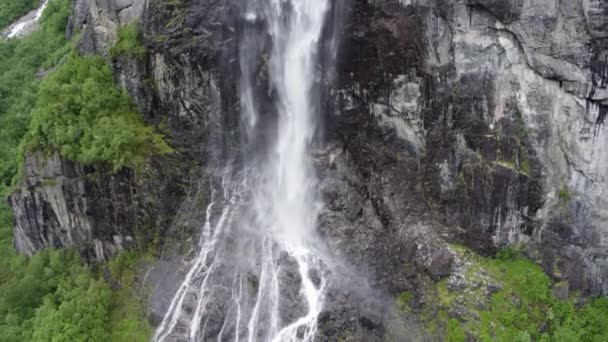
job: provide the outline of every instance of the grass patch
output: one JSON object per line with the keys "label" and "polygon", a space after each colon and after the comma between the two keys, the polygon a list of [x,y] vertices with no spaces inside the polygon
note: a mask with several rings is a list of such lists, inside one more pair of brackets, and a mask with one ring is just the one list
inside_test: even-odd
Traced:
{"label": "grass patch", "polygon": [[[595,299],[583,306],[578,306],[575,296],[563,301],[556,298],[551,291],[553,282],[535,263],[521,256],[517,249],[504,249],[494,258],[482,257],[468,250],[460,248],[453,248],[463,262],[465,281],[460,281],[457,289],[450,286],[450,279],[439,282],[434,289],[427,294],[427,298],[435,301],[434,309],[437,315],[426,314],[426,325],[428,331],[436,336],[442,335],[449,341],[464,341],[464,337],[469,335],[480,341],[601,341],[608,340],[608,333],[602,327],[608,326],[608,298]],[[455,312],[460,321],[449,317],[455,316],[445,314],[446,311]]]}
{"label": "grass patch", "polygon": [[446,338],[448,342],[460,342],[465,341],[465,333],[459,321],[454,319],[449,319],[447,326],[447,334]]}
{"label": "grass patch", "polygon": [[563,186],[559,189],[558,193],[558,197],[562,203],[570,203],[572,199],[572,195],[570,191],[567,186]]}
{"label": "grass patch", "polygon": [[496,257],[498,260],[507,261],[511,261],[516,260],[521,257],[521,253],[520,249],[515,247],[509,246],[505,246],[498,251]]}
{"label": "grass patch", "polygon": [[146,48],[143,46],[141,30],[138,21],[133,22],[119,28],[118,33],[118,39],[115,45],[110,49],[110,57],[115,58],[122,55],[126,55],[140,60],[144,58],[147,52]]}
{"label": "grass patch", "polygon": [[405,291],[401,293],[397,299],[397,308],[403,313],[407,313],[412,310],[411,309],[411,304],[414,297],[412,293],[409,291]]}
{"label": "grass patch", "polygon": [[152,329],[144,314],[146,312],[145,308],[146,296],[145,292],[138,288],[137,277],[142,267],[154,259],[151,255],[136,251],[125,251],[109,262],[108,266],[113,280],[117,288],[114,291],[110,314],[110,326],[113,327],[111,334],[111,341],[123,341],[144,342],[149,341],[152,335]]}

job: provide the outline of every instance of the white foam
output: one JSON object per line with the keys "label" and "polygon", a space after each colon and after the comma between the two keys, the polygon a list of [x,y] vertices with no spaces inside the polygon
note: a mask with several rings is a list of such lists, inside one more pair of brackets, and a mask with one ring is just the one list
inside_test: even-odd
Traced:
{"label": "white foam", "polygon": [[[42,15],[48,4],[49,0],[45,0],[42,4],[36,11],[34,15],[31,19],[27,19],[23,18],[12,26],[11,25],[10,30],[7,36],[9,38],[13,38],[21,35],[30,27],[36,24],[40,19]],[[31,13],[27,15],[31,17]]]}
{"label": "white foam", "polygon": [[[197,342],[205,339],[210,320],[217,316],[217,305],[221,305],[225,316],[217,337],[218,341],[227,340],[229,335],[233,341],[266,342],[313,341],[316,333],[318,317],[323,307],[327,282],[323,269],[326,262],[318,251],[319,240],[316,235],[317,219],[321,207],[317,187],[317,181],[309,151],[317,126],[315,110],[319,100],[313,93],[320,38],[330,0],[259,0],[253,3],[259,12],[246,12],[243,18],[248,21],[264,20],[273,43],[268,65],[272,86],[277,92],[276,108],[278,115],[277,135],[269,151],[263,151],[265,163],[250,163],[241,173],[238,184],[224,184],[224,198],[232,198],[224,204],[215,196],[207,212],[207,220],[203,227],[199,253],[192,263],[190,270],[171,303],[168,311],[156,333],[154,341],[181,339]],[[285,255],[289,255],[294,269],[300,279],[297,299],[305,308],[303,314],[286,323],[280,312],[281,294],[286,292],[281,286],[297,286],[298,282],[282,284],[280,280]],[[244,74],[241,83],[241,115],[247,131],[255,131],[261,119],[253,78]],[[214,291],[229,293],[230,301],[212,302]],[[213,223],[211,206],[217,206],[224,208],[217,222]],[[241,55],[241,66],[246,70],[255,70],[249,63],[258,63]],[[255,274],[256,289],[252,290],[247,279]],[[239,242],[248,248],[229,248]],[[239,263],[247,264],[244,271],[239,269]],[[245,203],[240,194],[249,194]],[[186,304],[188,296],[195,299]],[[313,272],[319,279],[312,280]]]}

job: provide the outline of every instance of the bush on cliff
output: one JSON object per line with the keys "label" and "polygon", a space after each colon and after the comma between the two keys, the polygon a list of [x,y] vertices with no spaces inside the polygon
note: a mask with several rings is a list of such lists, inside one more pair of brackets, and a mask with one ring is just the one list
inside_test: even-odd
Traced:
{"label": "bush on cliff", "polygon": [[103,58],[98,56],[80,56],[72,53],[68,60],[42,82],[35,107],[32,113],[30,128],[25,140],[26,150],[59,151],[64,157],[86,164],[109,163],[115,171],[123,167],[137,165],[143,162],[151,155],[168,153],[172,151],[160,134],[154,132],[154,128],[145,125],[135,105],[125,91],[116,86],[111,70]]}
{"label": "bush on cliff", "polygon": [[41,20],[41,28],[28,36],[18,39],[0,40],[0,193],[4,192],[1,188],[10,186],[19,168],[18,147],[28,128],[30,113],[34,106],[39,87],[40,81],[36,75],[39,70],[55,66],[72,46],[66,41],[64,32],[70,11],[70,0],[51,0],[46,9]]}
{"label": "bush on cliff", "polygon": [[110,51],[110,57],[115,58],[122,55],[126,55],[133,58],[140,59],[140,60],[144,58],[146,54],[146,49],[142,43],[142,34],[138,22],[133,22],[119,28],[118,33],[118,39],[116,43]]}
{"label": "bush on cliff", "polygon": [[[102,109],[107,116],[105,126],[93,120],[71,121],[65,118],[56,120],[54,128],[60,129],[59,124],[69,122],[73,130],[79,124],[83,130],[98,129],[102,143],[96,146],[102,158],[117,160],[121,158],[98,149],[106,146],[121,148],[125,141],[140,141],[141,137],[124,137],[128,134],[140,134],[143,124],[140,117],[135,117],[133,104],[116,87],[109,73],[109,68],[98,59],[93,63],[79,58],[80,67],[89,70],[89,78],[69,73],[82,71],[68,60],[54,75],[54,80],[47,85],[62,88],[53,90],[57,96],[63,96],[64,92],[73,92],[72,96],[65,101],[60,98],[49,98],[49,92],[44,96],[53,103],[39,101],[40,78],[43,70],[55,68],[73,47],[65,38],[65,30],[70,11],[70,0],[51,0],[42,18],[40,29],[25,37],[17,39],[0,40],[0,342],[17,341],[144,341],[149,339],[151,331],[138,297],[133,294],[132,283],[120,281],[112,286],[93,268],[83,264],[74,251],[60,250],[45,250],[29,258],[17,254],[12,244],[12,231],[13,219],[4,199],[11,191],[11,186],[20,166],[19,146],[30,125],[31,112],[37,103],[52,107],[45,115],[60,114],[62,106],[75,110],[81,86],[85,95],[99,90],[101,96],[90,96],[85,100],[92,100],[92,104],[80,105],[88,110]],[[136,273],[138,258],[131,256],[128,263],[122,265],[117,276]],[[115,109],[130,110],[120,118],[107,110],[110,105],[116,105]],[[0,14],[5,4],[14,5],[24,2],[20,0],[0,0]],[[144,139],[157,139],[151,128],[144,127]],[[114,130],[121,134],[116,136],[109,130],[112,125]],[[62,74],[66,82],[60,83],[58,74]],[[100,103],[115,95],[109,104]],[[132,153],[137,149],[131,146],[126,151]],[[139,159],[129,154],[130,161]],[[68,111],[67,115],[74,115],[74,111]],[[88,68],[81,65],[89,62]],[[145,156],[150,151],[142,151]]]}

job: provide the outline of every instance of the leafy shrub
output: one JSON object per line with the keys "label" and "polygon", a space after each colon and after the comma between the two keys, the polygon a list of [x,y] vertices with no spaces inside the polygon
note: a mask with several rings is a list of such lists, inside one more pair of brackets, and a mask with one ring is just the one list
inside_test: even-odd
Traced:
{"label": "leafy shrub", "polygon": [[35,8],[36,6],[40,4],[40,0],[0,0],[0,29],[4,28],[19,18]]}
{"label": "leafy shrub", "polygon": [[144,341],[150,338],[150,327],[143,314],[144,310],[133,295],[131,287],[123,287],[121,291],[113,292],[105,281],[98,279],[89,267],[82,264],[75,252],[66,250],[45,250],[29,259],[15,256],[9,261],[3,260],[2,265],[9,275],[0,281],[0,331],[4,332],[0,337],[0,341]]}
{"label": "leafy shrub", "polygon": [[561,201],[565,203],[569,203],[572,199],[572,196],[569,189],[565,186],[564,186],[562,187],[561,187],[558,193],[558,196]]}
{"label": "leafy shrub", "polygon": [[64,39],[64,32],[70,11],[69,0],[51,0],[46,9],[41,20],[41,28],[26,37],[18,39],[0,40],[0,193],[4,194],[7,190],[3,190],[11,184],[19,169],[18,148],[20,142],[27,131],[31,111],[35,103],[40,81],[36,77],[36,73],[42,68],[54,66],[70,48],[70,44]]}
{"label": "leafy shrub", "polygon": [[448,342],[461,342],[465,341],[465,333],[462,327],[461,326],[460,322],[454,319],[450,319],[448,322],[447,329],[447,338],[446,338]]}
{"label": "leafy shrub", "polygon": [[109,312],[109,288],[104,284],[95,280],[89,269],[82,265],[77,255],[71,251],[49,251],[40,253],[28,260],[21,257],[15,257],[3,266],[8,268],[10,276],[0,284],[0,319],[0,331],[9,331],[1,339],[18,341],[32,340],[36,341],[61,340],[87,340],[97,335],[104,336],[97,329],[108,329],[104,322]]}
{"label": "leafy shrub", "polygon": [[110,323],[113,328],[111,332],[111,341],[127,341],[132,342],[139,341],[144,342],[149,340],[151,336],[151,328],[145,316],[145,305],[140,288],[138,297],[134,295],[136,283],[136,275],[140,268],[141,264],[149,261],[153,259],[151,256],[137,251],[127,251],[122,253],[108,264],[108,268],[111,273],[112,279],[117,283],[119,288],[114,293],[114,304],[112,312],[110,316]]}
{"label": "leafy shrub", "polygon": [[[538,265],[522,256],[517,249],[505,248],[498,253],[497,258],[488,258],[482,257],[464,248],[455,246],[461,256],[466,259],[469,265],[466,271],[466,276],[473,287],[460,291],[451,291],[447,286],[445,280],[437,284],[437,301],[440,311],[450,309],[455,302],[465,306],[471,313],[463,323],[440,315],[438,319],[427,322],[428,326],[443,326],[446,340],[463,342],[465,335],[469,334],[479,341],[608,341],[608,332],[605,328],[608,324],[608,298],[604,297],[593,300],[581,307],[576,305],[577,298],[573,297],[565,300],[560,300],[554,296],[551,290],[553,282]],[[478,285],[489,280],[500,285],[488,298]],[[437,333],[438,328],[429,328],[431,333]],[[485,303],[480,305],[480,299]]]}
{"label": "leafy shrub", "polygon": [[[30,258],[18,255],[12,245],[12,215],[4,200],[0,200],[0,341],[145,341],[150,337],[150,327],[145,319],[141,305],[127,285],[122,283],[119,291],[111,291],[110,286],[82,262],[73,251],[45,250]],[[0,40],[0,198],[4,199],[11,192],[11,184],[19,168],[19,146],[30,125],[30,113],[35,105],[45,103],[39,101],[40,82],[36,75],[41,69],[55,67],[72,48],[71,44],[65,40],[64,34],[70,7],[70,0],[51,0],[41,19],[41,28],[27,36],[19,39]],[[103,90],[102,97],[92,98],[98,106],[105,107],[98,103],[107,99],[109,93],[119,96],[112,103],[122,105],[117,109],[134,108],[121,92],[116,89],[113,82],[108,81],[108,70],[106,66],[90,68],[91,77],[80,78],[76,75],[61,73],[68,82],[51,84],[65,89],[54,93],[60,96],[81,86],[89,94],[96,89]],[[131,133],[141,133],[142,121],[131,112],[118,120],[106,119],[106,125],[127,122],[123,127],[140,129]],[[58,98],[44,104],[53,108],[44,115],[51,113],[59,114],[60,108],[73,110],[78,102],[69,97],[66,101]],[[144,139],[159,139],[149,128],[144,128]],[[6,4],[22,2],[0,0],[0,16]],[[106,88],[91,83],[100,79],[104,80]],[[63,70],[80,71],[72,65]],[[96,121],[78,121],[87,126]],[[114,137],[106,130],[104,138]],[[93,125],[84,127],[88,129],[101,127]],[[48,88],[44,97],[49,100]],[[78,84],[79,79],[88,83]],[[124,138],[116,138],[120,141],[129,140]],[[128,152],[135,150],[129,145]],[[55,124],[65,123],[59,119]],[[66,111],[72,116],[74,111]],[[131,161],[138,159],[131,156]]]}
{"label": "leafy shrub", "polygon": [[403,313],[406,313],[410,311],[412,301],[414,297],[412,293],[409,291],[405,291],[401,293],[397,299],[397,306],[399,310]]}
{"label": "leafy shrub", "polygon": [[127,55],[134,58],[143,59],[146,54],[146,49],[142,43],[142,36],[138,22],[133,22],[119,28],[118,33],[118,39],[115,45],[110,51],[111,58],[115,58],[121,55]]}
{"label": "leafy shrub", "polygon": [[59,151],[64,157],[86,164],[109,163],[115,171],[123,167],[138,165],[151,155],[168,153],[172,151],[160,135],[154,132],[154,128],[145,125],[134,104],[126,93],[115,85],[111,70],[102,57],[94,56],[79,56],[73,53],[68,60],[42,82],[28,133],[25,139],[26,150]]}
{"label": "leafy shrub", "polygon": [[515,260],[520,257],[520,251],[516,248],[510,246],[506,246],[504,247],[498,251],[497,255],[497,259],[504,261],[508,261]]}

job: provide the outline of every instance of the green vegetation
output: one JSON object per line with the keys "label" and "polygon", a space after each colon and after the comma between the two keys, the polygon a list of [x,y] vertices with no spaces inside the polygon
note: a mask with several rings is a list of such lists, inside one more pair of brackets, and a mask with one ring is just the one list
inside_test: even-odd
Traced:
{"label": "green vegetation", "polygon": [[[51,0],[41,20],[41,28],[29,36],[18,39],[0,40],[0,198],[5,199],[17,179],[23,158],[20,152],[40,149],[49,152],[57,150],[67,157],[86,163],[107,163],[115,169],[128,165],[135,165],[153,153],[164,153],[171,150],[153,129],[145,126],[125,92],[116,87],[109,68],[101,58],[93,57],[66,56],[73,48],[64,35],[70,8],[70,0]],[[123,254],[106,266],[99,266],[94,269],[83,264],[75,252],[66,250],[45,250],[29,258],[17,254],[12,245],[12,214],[5,201],[0,200],[0,341],[147,341],[152,331],[143,313],[141,289],[136,289],[136,272],[149,257],[132,252]],[[8,2],[0,0],[0,15],[4,15]],[[56,69],[41,81],[40,76],[50,69]]]}
{"label": "green vegetation", "polygon": [[[106,321],[109,310],[111,292],[103,283],[94,279],[90,270],[83,266],[78,258],[73,252],[63,251],[44,251],[29,259],[15,256],[9,260],[2,259],[3,278],[0,287],[0,329],[3,333],[0,339],[4,341],[45,341],[52,337],[55,340],[87,340],[98,337],[102,339],[108,336],[104,329],[98,330],[107,325]],[[76,314],[79,319],[74,319]]]}
{"label": "green vegetation", "polygon": [[118,29],[118,39],[114,47],[110,51],[111,58],[115,58],[121,55],[126,55],[133,58],[140,59],[140,60],[144,58],[147,52],[142,43],[142,36],[138,22],[133,22]]}
{"label": "green vegetation", "polygon": [[[41,20],[42,27],[37,31],[21,39],[0,40],[0,331],[7,332],[0,335],[0,341],[21,341],[26,340],[13,337],[28,333],[33,328],[35,311],[42,303],[45,294],[55,290],[51,288],[58,286],[58,278],[48,279],[37,279],[44,274],[32,274],[30,268],[37,270],[50,258],[47,254],[29,260],[17,255],[12,245],[12,216],[4,198],[11,192],[11,186],[20,166],[18,154],[19,144],[27,130],[30,112],[35,102],[39,84],[36,74],[41,68],[54,66],[70,47],[63,35],[70,9],[68,0],[53,0],[49,4]],[[23,292],[19,293],[11,286],[24,286]],[[17,305],[12,301],[28,301]],[[47,282],[38,284],[37,280]]]}
{"label": "green vegetation", "polygon": [[572,199],[572,196],[568,187],[564,186],[562,186],[559,191],[558,194],[558,198],[564,203],[570,203]]}
{"label": "green vegetation", "polygon": [[411,303],[414,297],[412,293],[408,291],[406,291],[401,293],[397,299],[397,307],[404,313],[406,313],[410,311]]}
{"label": "green vegetation", "polygon": [[[523,257],[514,249],[503,250],[496,259],[482,257],[462,247],[454,247],[454,251],[466,262],[465,281],[456,289],[451,288],[447,279],[438,283],[435,290],[428,294],[427,300],[435,298],[435,308],[440,314],[424,313],[428,330],[442,336],[451,341],[465,341],[465,335],[470,335],[481,341],[608,341],[608,333],[603,327],[608,326],[608,298],[602,298],[591,301],[583,306],[577,305],[578,299],[574,294],[569,299],[561,300],[555,297],[551,290],[553,284],[550,278],[533,262]],[[459,321],[446,313],[454,311],[455,306],[459,308]]]}
{"label": "green vegetation", "polygon": [[[127,256],[118,258],[118,263],[122,263],[116,277],[120,289],[113,292],[108,284],[80,261],[79,257],[72,251],[64,250],[45,250],[28,259],[14,254],[7,258],[5,253],[0,261],[2,272],[0,276],[0,321],[1,341],[105,341],[147,341],[151,333],[151,328],[143,315],[142,302],[133,295],[134,278],[130,278],[132,282],[125,282],[124,274],[134,275],[138,264],[143,259],[132,252]],[[7,248],[3,240],[2,248],[4,253]],[[124,259],[129,260],[125,265]]]}
{"label": "green vegetation", "polygon": [[504,119],[498,124],[494,134],[497,143],[496,152],[496,159],[495,163],[526,176],[532,176],[531,153],[525,142],[529,140],[529,133],[523,120],[520,113],[516,113],[514,117],[510,120]]}
{"label": "green vegetation", "polygon": [[19,18],[35,8],[40,4],[40,0],[0,0],[0,30],[6,27]]}
{"label": "green vegetation", "polygon": [[142,163],[151,155],[168,153],[172,151],[160,134],[155,133],[154,128],[145,125],[134,104],[125,91],[118,88],[115,84],[111,70],[102,57],[92,56],[82,57],[72,53],[65,63],[44,79],[41,85],[36,105],[32,113],[30,128],[25,140],[26,151],[59,151],[64,157],[86,164],[97,164],[108,163],[116,171],[126,166],[136,166]]}
{"label": "green vegetation", "polygon": [[[114,305],[109,317],[111,329],[110,337],[110,341],[140,342],[146,342],[150,340],[152,331],[149,323],[146,319],[143,313],[145,312],[144,301],[146,294],[142,289],[134,289],[137,285],[136,279],[137,273],[141,268],[142,265],[152,261],[153,257],[148,254],[142,254],[136,251],[128,251],[121,254],[109,263],[108,267],[112,277],[118,285],[118,289],[114,291],[114,296],[113,301]],[[141,295],[135,296],[133,292],[137,290]]]}
{"label": "green vegetation", "polygon": [[529,177],[531,173],[530,159],[525,147],[518,142],[517,148],[511,159],[508,160],[501,157],[500,150],[497,151],[498,157],[495,163],[512,170],[520,173]]}
{"label": "green vegetation", "polygon": [[58,63],[71,47],[64,37],[65,28],[70,9],[68,0],[53,0],[49,4],[41,19],[42,25],[41,29],[21,39],[0,40],[0,195],[4,196],[18,171],[20,164],[18,156],[19,145],[28,128],[29,120],[29,115],[35,103],[40,81],[35,75],[40,69],[52,67]]}
{"label": "green vegetation", "polygon": [[527,175],[531,175],[531,169],[529,157],[527,152],[525,148],[521,145],[520,145],[518,149],[517,159],[519,167],[519,169],[523,174]]}
{"label": "green vegetation", "polygon": [[515,260],[519,258],[520,258],[521,254],[520,248],[515,247],[511,246],[507,246],[502,248],[497,252],[496,257],[498,260],[507,261]]}
{"label": "green vegetation", "polygon": [[465,341],[465,333],[458,320],[454,319],[449,319],[448,323],[447,324],[447,334],[446,338],[448,342],[460,342]]}

